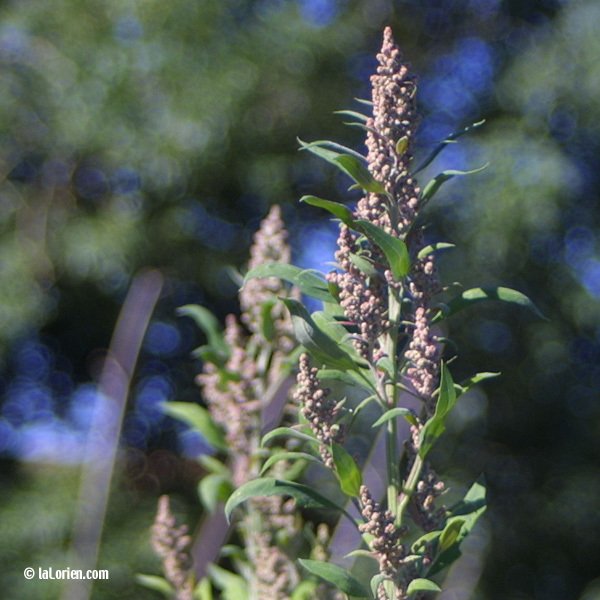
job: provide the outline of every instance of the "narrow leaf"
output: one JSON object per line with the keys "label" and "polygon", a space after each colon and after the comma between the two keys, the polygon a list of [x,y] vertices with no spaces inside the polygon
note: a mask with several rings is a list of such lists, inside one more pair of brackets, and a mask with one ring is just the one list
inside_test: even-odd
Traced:
{"label": "narrow leaf", "polygon": [[205,307],[197,305],[185,305],[178,308],[176,311],[179,316],[187,316],[193,319],[206,335],[208,341],[208,345],[216,351],[227,356],[230,352],[224,340],[219,322],[215,316]]}
{"label": "narrow leaf", "polygon": [[394,278],[398,280],[407,275],[410,269],[410,257],[405,243],[401,240],[389,234],[369,221],[361,220],[355,222],[354,228],[363,233],[374,243],[379,247],[384,254],[388,262]]}
{"label": "narrow leaf", "polygon": [[340,487],[345,494],[351,497],[358,497],[362,480],[362,476],[361,472],[352,456],[339,444],[332,444],[332,455],[336,472],[340,482]]}
{"label": "narrow leaf", "polygon": [[436,147],[431,153],[412,173],[415,174],[429,166],[438,155],[444,150],[447,145],[454,143],[456,139],[469,132],[479,127],[485,123],[485,120],[482,120],[451,134]]}
{"label": "narrow leaf", "polygon": [[319,464],[323,464],[321,460],[310,454],[302,452],[277,452],[269,457],[265,462],[260,473],[261,477],[271,467],[278,462],[284,461],[292,461],[303,460],[309,462],[314,462]]}
{"label": "narrow leaf", "polygon": [[214,423],[208,411],[203,407],[197,404],[185,402],[166,402],[161,404],[163,410],[167,415],[184,422],[201,434],[210,445],[220,450],[226,450],[227,447],[222,430]]}
{"label": "narrow leaf", "polygon": [[239,575],[230,572],[216,565],[212,564],[208,566],[207,570],[216,587],[222,591],[223,600],[246,600],[249,596],[249,591],[246,581]]}
{"label": "narrow leaf", "polygon": [[338,114],[348,116],[356,119],[361,122],[366,123],[368,120],[368,116],[365,115],[356,111],[348,110],[338,110],[340,111],[335,111],[334,114]]}
{"label": "narrow leaf", "polygon": [[412,424],[416,424],[416,418],[414,412],[411,410],[406,408],[398,407],[387,411],[378,419],[373,423],[372,427],[374,428],[379,426],[387,422],[400,416],[404,417],[408,422]]}
{"label": "narrow leaf", "polygon": [[348,595],[361,598],[368,598],[368,591],[345,569],[336,565],[319,561],[306,559],[298,559],[301,566],[311,573],[334,585],[338,589]]}
{"label": "narrow leaf", "polygon": [[448,523],[440,536],[439,545],[440,551],[445,551],[456,542],[459,536],[460,532],[462,528],[465,523],[465,519],[456,519],[448,522]]}
{"label": "narrow leaf", "polygon": [[350,252],[349,257],[350,261],[364,274],[368,277],[373,278],[378,277],[379,274],[373,263],[373,262],[362,256]]}
{"label": "narrow leaf", "polygon": [[199,497],[203,505],[209,512],[213,513],[220,502],[226,500],[232,491],[232,485],[228,478],[222,475],[214,474],[209,474],[202,478],[198,485],[198,491]]}
{"label": "narrow leaf", "polygon": [[430,200],[445,182],[457,176],[463,176],[475,174],[485,170],[488,166],[487,162],[486,164],[478,168],[466,171],[456,170],[446,170],[439,174],[426,184],[426,185],[421,193],[420,204],[423,205]]}
{"label": "narrow leaf", "polygon": [[273,478],[260,478],[248,482],[232,493],[225,506],[225,514],[229,522],[233,510],[249,499],[255,497],[267,497],[276,495],[283,496],[290,496],[296,499],[299,505],[310,507],[314,507],[337,510],[343,513],[354,523],[351,516],[341,507],[323,496],[312,488],[296,482],[281,480]]}
{"label": "narrow leaf", "polygon": [[333,300],[328,288],[327,282],[316,274],[314,271],[308,270],[292,265],[281,263],[267,263],[258,266],[250,270],[246,275],[244,279],[244,285],[249,279],[275,277],[284,280],[299,288],[303,294],[328,302],[332,302]]}
{"label": "narrow leaf", "polygon": [[375,180],[364,164],[363,157],[352,151],[351,154],[342,154],[322,147],[322,142],[308,144],[300,140],[299,141],[303,149],[307,150],[334,165],[343,172],[350,177],[361,187],[368,192],[377,193],[385,193],[385,188],[381,183]]}
{"label": "narrow leaf", "polygon": [[174,592],[174,589],[168,581],[161,577],[153,575],[141,574],[136,574],[135,577],[137,583],[146,588],[160,593],[167,598],[171,598]]}
{"label": "narrow leaf", "polygon": [[353,221],[353,215],[351,210],[343,204],[316,197],[311,195],[305,195],[299,201],[310,205],[325,209],[343,222],[348,225]]}
{"label": "narrow leaf", "polygon": [[418,578],[411,581],[407,589],[407,593],[409,596],[416,593],[421,592],[440,592],[441,588],[434,582],[430,580],[422,578]]}
{"label": "narrow leaf", "polygon": [[440,388],[434,416],[426,423],[421,432],[421,444],[419,450],[419,457],[424,458],[431,449],[434,443],[442,434],[445,430],[445,422],[448,414],[456,402],[457,398],[455,387],[450,372],[445,363],[442,363]]}
{"label": "narrow leaf", "polygon": [[297,300],[282,298],[282,302],[287,306],[292,318],[292,323],[297,341],[308,351],[319,364],[341,369],[357,369],[360,364],[331,337],[322,330],[303,306]]}
{"label": "narrow leaf", "polygon": [[463,292],[458,296],[449,301],[446,305],[445,309],[435,315],[432,321],[434,323],[453,315],[467,307],[480,302],[492,300],[500,301],[523,307],[531,311],[540,318],[545,319],[544,316],[530,299],[524,294],[511,288],[501,287],[488,287],[480,288],[472,288]]}
{"label": "narrow leaf", "polygon": [[429,255],[439,250],[446,249],[454,248],[456,246],[451,243],[439,242],[426,246],[420,250],[417,256],[418,259],[423,259]]}
{"label": "narrow leaf", "polygon": [[312,443],[318,441],[311,435],[289,427],[279,427],[265,434],[261,441],[261,446],[264,446],[273,439],[279,437],[285,437],[298,439]]}

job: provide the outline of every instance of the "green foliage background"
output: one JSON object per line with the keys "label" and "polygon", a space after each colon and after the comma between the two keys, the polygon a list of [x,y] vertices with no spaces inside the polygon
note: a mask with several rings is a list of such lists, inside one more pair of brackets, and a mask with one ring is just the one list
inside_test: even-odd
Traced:
{"label": "green foliage background", "polygon": [[[503,284],[525,291],[549,318],[544,322],[497,307],[483,307],[453,321],[451,334],[461,348],[457,372],[503,371],[505,375],[459,406],[452,428],[435,460],[459,486],[485,470],[490,488],[490,506],[480,541],[485,551],[482,577],[474,597],[482,600],[596,598],[600,532],[597,499],[600,489],[599,367],[600,263],[597,240],[600,106],[600,6],[592,0],[552,1],[373,1],[305,2],[265,0],[80,1],[54,0],[50,2],[3,2],[0,9],[0,337],[4,366],[3,389],[11,383],[11,354],[22,338],[39,334],[53,340],[55,350],[71,359],[76,382],[94,376],[88,357],[106,344],[131,277],[143,266],[157,267],[168,277],[159,311],[164,317],[184,298],[209,305],[221,316],[235,309],[236,287],[227,276],[226,266],[243,264],[253,231],[271,203],[283,203],[297,256],[303,253],[303,239],[327,220],[318,210],[295,205],[305,192],[340,201],[345,185],[319,163],[297,152],[296,136],[306,140],[330,138],[359,148],[361,133],[344,127],[332,111],[353,106],[352,97],[365,94],[382,27],[388,23],[425,84],[458,66],[438,59],[452,53],[462,40],[477,38],[495,49],[492,86],[474,99],[458,126],[485,117],[486,125],[419,178],[424,182],[443,167],[471,168],[488,161],[491,166],[482,174],[452,182],[429,209],[435,235],[458,246],[443,257],[444,278],[468,285]],[[26,585],[20,573],[29,562],[51,565],[66,547],[77,475],[67,467],[24,465],[8,455],[1,465],[7,491],[0,501],[2,571],[22,588],[16,598],[56,598],[55,589]],[[115,487],[101,564],[125,574],[95,588],[94,598],[147,597],[133,583],[133,572],[158,570],[145,542],[157,492],[179,491],[194,519],[197,510],[191,484],[155,477],[137,488],[125,470]],[[424,124],[452,121],[452,102],[439,93],[436,101],[423,102]],[[181,397],[198,398],[192,382],[195,363],[184,357]],[[323,20],[310,6],[335,6],[334,17]]]}

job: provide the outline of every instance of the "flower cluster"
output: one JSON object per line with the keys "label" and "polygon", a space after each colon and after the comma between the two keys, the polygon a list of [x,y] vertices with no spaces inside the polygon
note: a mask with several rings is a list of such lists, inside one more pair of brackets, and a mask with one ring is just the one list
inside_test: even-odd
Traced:
{"label": "flower cluster", "polygon": [[333,468],[333,459],[329,448],[333,442],[338,443],[342,441],[343,432],[341,426],[336,423],[339,409],[336,402],[328,397],[329,391],[321,388],[317,376],[318,369],[310,366],[308,354],[301,354],[299,361],[299,371],[297,377],[297,387],[293,398],[299,403],[302,413],[308,422],[317,439],[321,442],[320,453],[325,464],[329,467]]}
{"label": "flower cluster", "polygon": [[[406,554],[406,549],[401,542],[403,531],[394,525],[394,518],[389,510],[383,510],[378,502],[374,500],[368,488],[363,485],[360,489],[360,497],[361,513],[365,522],[359,526],[360,532],[372,535],[370,546],[378,561],[380,573],[390,580],[395,581],[398,577],[398,571]],[[387,597],[382,589],[382,599]]]}
{"label": "flower cluster", "polygon": [[152,530],[151,544],[155,552],[162,560],[164,573],[166,578],[175,589],[175,600],[192,600],[193,594],[193,579],[190,572],[191,560],[188,550],[191,542],[187,527],[184,525],[177,527],[175,519],[170,509],[168,496],[164,495],[159,498],[158,509]]}

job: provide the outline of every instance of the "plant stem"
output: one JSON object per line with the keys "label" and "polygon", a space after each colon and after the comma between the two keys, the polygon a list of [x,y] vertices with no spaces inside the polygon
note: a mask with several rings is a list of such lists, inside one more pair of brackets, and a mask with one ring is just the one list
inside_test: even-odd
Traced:
{"label": "plant stem", "polygon": [[[398,324],[401,314],[400,292],[394,288],[390,287],[388,312],[390,323],[390,330],[385,334],[384,343],[384,350],[393,363],[393,370],[391,374],[391,381],[387,386],[386,394],[388,401],[388,410],[395,408],[397,403],[397,387],[398,367],[396,358],[398,338]],[[401,483],[399,478],[398,461],[398,432],[396,418],[387,422],[386,433],[386,459],[387,481],[387,498],[388,508],[396,521],[398,518],[398,497]]]}

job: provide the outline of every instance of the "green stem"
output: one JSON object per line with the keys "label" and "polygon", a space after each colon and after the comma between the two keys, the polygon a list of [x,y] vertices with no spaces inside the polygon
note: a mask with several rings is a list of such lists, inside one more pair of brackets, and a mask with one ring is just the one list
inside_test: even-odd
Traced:
{"label": "green stem", "polygon": [[[388,410],[395,408],[397,403],[398,387],[397,389],[398,368],[397,361],[398,325],[401,315],[401,306],[400,299],[401,295],[398,290],[390,287],[389,292],[389,310],[390,330],[385,334],[384,345],[384,350],[393,363],[393,370],[390,381],[387,386],[386,393],[388,403]],[[387,422],[386,433],[386,459],[387,481],[387,498],[388,508],[397,521],[398,515],[398,499],[401,482],[399,477],[398,458],[398,432],[396,418]]]}
{"label": "green stem", "polygon": [[423,464],[423,460],[417,452],[415,459],[403,490],[403,495],[398,507],[398,512],[396,516],[396,525],[401,526],[404,513],[419,481]]}

